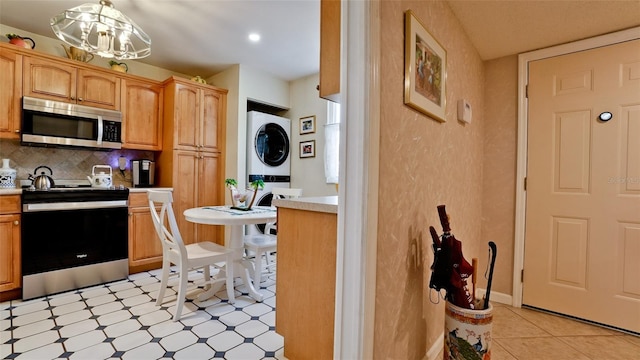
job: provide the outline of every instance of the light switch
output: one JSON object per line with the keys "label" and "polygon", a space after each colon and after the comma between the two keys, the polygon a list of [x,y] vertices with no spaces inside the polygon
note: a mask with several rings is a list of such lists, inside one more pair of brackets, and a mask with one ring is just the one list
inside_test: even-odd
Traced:
{"label": "light switch", "polygon": [[457,112],[458,120],[467,124],[471,123],[472,115],[472,110],[471,106],[468,101],[464,100],[465,99],[461,99],[459,100],[458,101],[457,108]]}

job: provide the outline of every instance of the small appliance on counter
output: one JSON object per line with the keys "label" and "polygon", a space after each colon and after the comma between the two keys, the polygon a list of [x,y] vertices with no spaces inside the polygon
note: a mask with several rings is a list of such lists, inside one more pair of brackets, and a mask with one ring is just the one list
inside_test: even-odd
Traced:
{"label": "small appliance on counter", "polygon": [[155,162],[147,159],[132,160],[133,187],[151,187],[154,185],[155,167]]}

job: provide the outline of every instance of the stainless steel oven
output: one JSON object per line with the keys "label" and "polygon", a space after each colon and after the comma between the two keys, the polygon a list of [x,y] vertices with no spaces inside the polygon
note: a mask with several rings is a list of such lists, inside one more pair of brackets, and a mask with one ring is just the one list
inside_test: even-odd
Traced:
{"label": "stainless steel oven", "polygon": [[47,191],[27,190],[22,191],[22,201],[23,207],[21,232],[22,246],[23,299],[27,299],[107,282],[127,278],[128,272],[128,189],[66,188],[54,188]]}

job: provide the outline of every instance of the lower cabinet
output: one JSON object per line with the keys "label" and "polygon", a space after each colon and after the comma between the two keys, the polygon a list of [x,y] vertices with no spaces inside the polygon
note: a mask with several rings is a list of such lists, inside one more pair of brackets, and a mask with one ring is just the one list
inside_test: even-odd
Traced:
{"label": "lower cabinet", "polygon": [[20,298],[21,278],[21,250],[20,227],[21,215],[20,206],[21,204],[20,195],[4,195],[0,197],[0,301]]}
{"label": "lower cabinet", "polygon": [[146,191],[138,193],[130,193],[129,200],[129,273],[135,273],[152,269],[156,269],[161,267],[162,257],[162,246],[160,241],[157,237],[152,220]]}

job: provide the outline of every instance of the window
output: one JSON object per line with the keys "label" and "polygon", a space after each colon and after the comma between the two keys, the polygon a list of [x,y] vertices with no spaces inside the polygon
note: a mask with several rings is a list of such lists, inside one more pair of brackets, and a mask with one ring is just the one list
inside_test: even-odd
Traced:
{"label": "window", "polygon": [[324,145],[325,170],[326,184],[338,183],[339,169],[339,149],[340,127],[340,104],[331,101],[327,101],[327,123],[325,126],[325,147]]}

